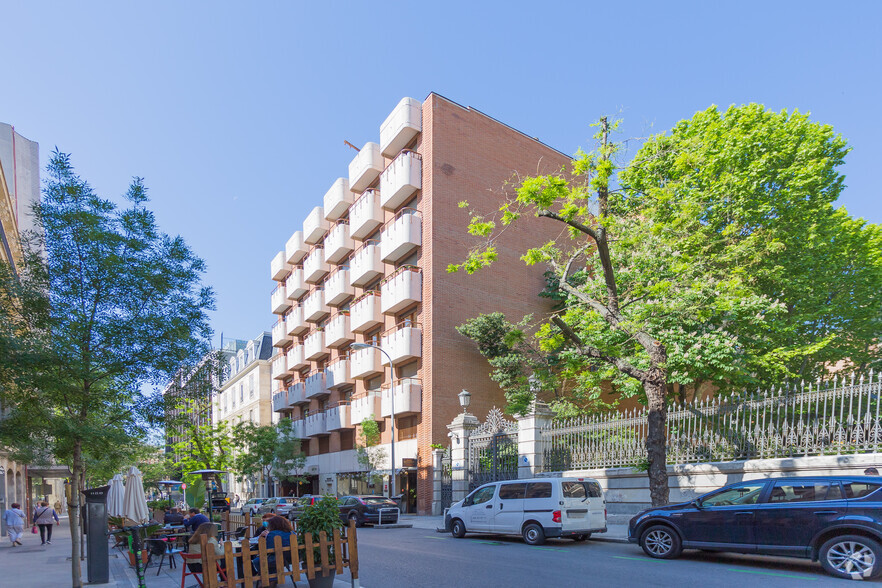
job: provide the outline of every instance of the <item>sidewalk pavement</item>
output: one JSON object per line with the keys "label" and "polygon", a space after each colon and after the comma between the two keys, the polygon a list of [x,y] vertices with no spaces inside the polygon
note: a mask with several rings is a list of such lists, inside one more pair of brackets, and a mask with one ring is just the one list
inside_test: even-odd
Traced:
{"label": "sidewalk pavement", "polygon": [[[444,516],[432,516],[402,515],[399,522],[410,524],[416,529],[435,530],[444,528]],[[627,543],[627,525],[619,524],[610,524],[606,533],[598,533],[592,534],[591,540],[606,541],[610,542]]]}

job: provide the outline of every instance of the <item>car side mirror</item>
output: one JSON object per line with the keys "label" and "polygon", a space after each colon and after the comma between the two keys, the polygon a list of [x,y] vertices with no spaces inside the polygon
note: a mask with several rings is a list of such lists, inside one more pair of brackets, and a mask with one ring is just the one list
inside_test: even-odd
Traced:
{"label": "car side mirror", "polygon": [[696,499],[690,502],[690,504],[697,509],[701,510],[703,507],[701,503],[700,499]]}

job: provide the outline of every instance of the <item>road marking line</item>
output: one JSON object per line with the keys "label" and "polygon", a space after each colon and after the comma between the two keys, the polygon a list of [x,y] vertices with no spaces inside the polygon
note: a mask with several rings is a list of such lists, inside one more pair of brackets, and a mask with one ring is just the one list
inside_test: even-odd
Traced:
{"label": "road marking line", "polygon": [[542,550],[557,551],[568,551],[564,549],[545,547],[531,546],[532,549]]}
{"label": "road marking line", "polygon": [[495,541],[477,541],[478,543],[492,545],[504,545],[503,543]]}
{"label": "road marking line", "polygon": [[429,536],[424,536],[424,538],[427,538],[439,540],[448,540],[451,538],[447,537]]}
{"label": "road marking line", "polygon": [[611,556],[612,558],[623,559],[633,560],[647,562],[661,563],[661,560],[650,558],[633,557],[623,556]]}
{"label": "road marking line", "polygon": [[771,572],[766,572],[754,570],[749,570],[730,568],[726,570],[729,571],[744,573],[764,575],[777,576],[805,580],[810,580],[815,581],[820,578],[797,575],[781,573]]}

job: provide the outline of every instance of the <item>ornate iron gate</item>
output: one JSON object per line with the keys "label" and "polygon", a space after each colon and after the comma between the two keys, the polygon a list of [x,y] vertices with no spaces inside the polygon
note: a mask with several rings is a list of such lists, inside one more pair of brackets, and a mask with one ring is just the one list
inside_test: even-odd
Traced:
{"label": "ornate iron gate", "polygon": [[479,486],[488,482],[514,479],[518,478],[518,423],[505,420],[502,412],[494,407],[489,411],[486,422],[475,430],[469,437],[468,462],[469,488],[470,492]]}
{"label": "ornate iron gate", "polygon": [[451,449],[449,446],[445,451],[441,464],[442,464],[441,483],[441,508],[443,509],[451,507],[453,494],[452,489],[452,466]]}

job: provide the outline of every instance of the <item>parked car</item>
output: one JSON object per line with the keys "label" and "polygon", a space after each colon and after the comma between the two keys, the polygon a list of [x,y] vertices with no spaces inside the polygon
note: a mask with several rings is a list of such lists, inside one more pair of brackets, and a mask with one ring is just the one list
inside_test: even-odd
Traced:
{"label": "parked car", "polygon": [[268,499],[264,498],[251,498],[244,502],[239,508],[239,513],[243,515],[249,513],[253,516],[258,514],[260,505],[264,503]]}
{"label": "parked car", "polygon": [[[340,513],[341,519],[346,525],[350,521],[355,521],[357,527],[361,527],[366,523],[380,523],[380,509],[391,508],[398,508],[399,504],[394,500],[384,496],[366,495],[346,496],[340,498]],[[397,523],[397,513],[393,511],[383,511],[383,523]]]}
{"label": "parked car", "polygon": [[857,476],[762,479],[732,484],[688,502],[649,509],[632,518],[629,525],[629,541],[639,544],[647,555],[654,558],[669,559],[679,556],[683,549],[691,549],[799,557],[819,561],[826,571],[836,577],[848,579],[870,579],[882,572],[882,477]]}
{"label": "parked car", "polygon": [[452,505],[445,518],[446,528],[450,529],[454,537],[460,538],[469,532],[503,534],[520,534],[529,545],[541,545],[549,537],[567,537],[579,541],[589,538],[592,533],[607,531],[605,500],[599,482],[588,478],[541,478],[490,483],[479,487],[464,499]]}
{"label": "parked car", "polygon": [[296,520],[305,507],[314,504],[323,497],[319,495],[306,494],[296,498],[293,508],[290,509],[288,513],[288,518],[292,520]]}
{"label": "parked car", "polygon": [[269,498],[259,506],[258,514],[271,513],[281,516],[287,517],[294,506],[297,499],[294,497],[278,497],[274,498]]}

